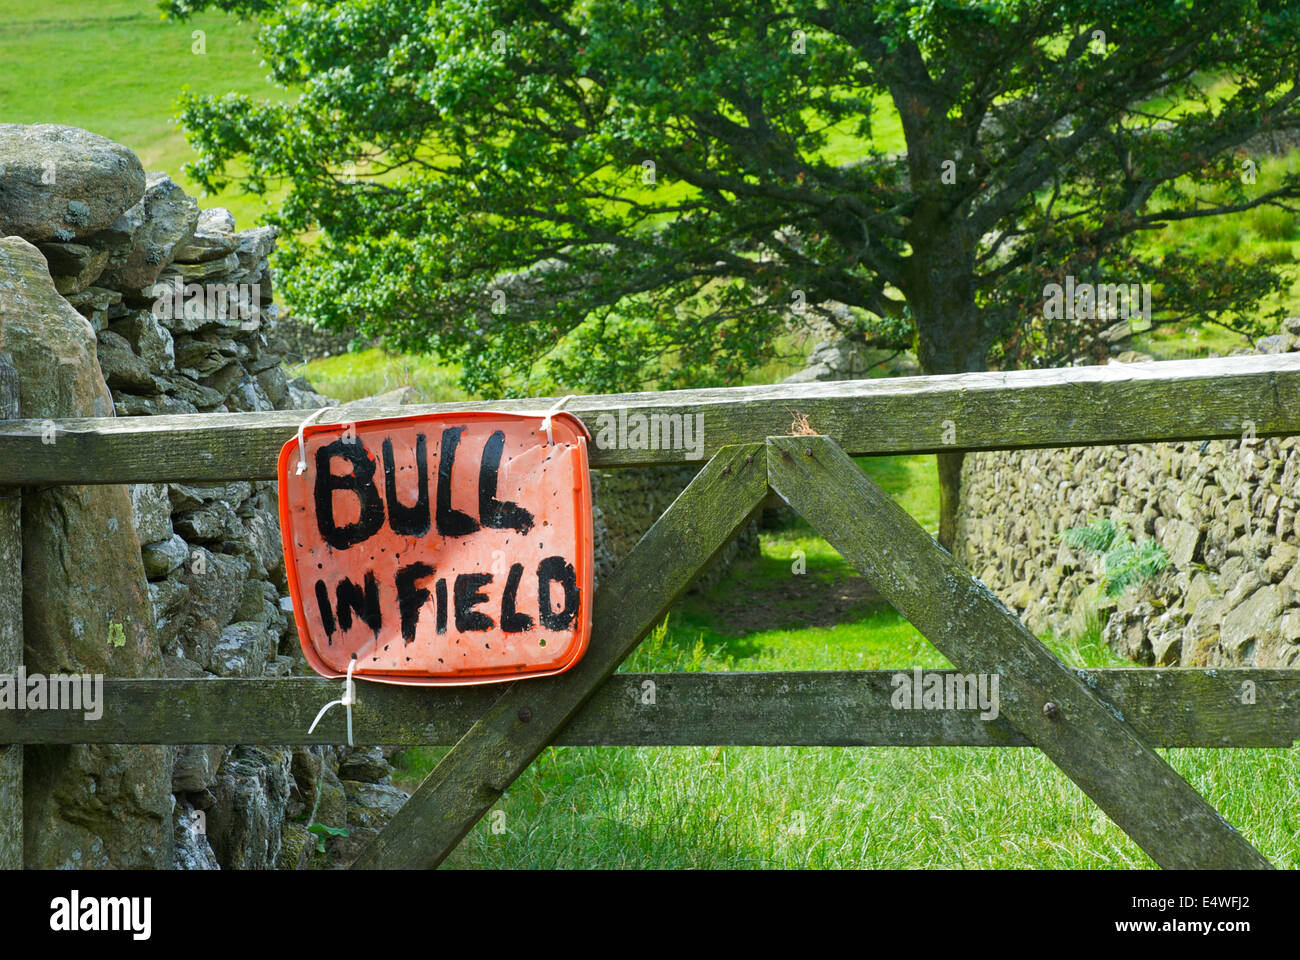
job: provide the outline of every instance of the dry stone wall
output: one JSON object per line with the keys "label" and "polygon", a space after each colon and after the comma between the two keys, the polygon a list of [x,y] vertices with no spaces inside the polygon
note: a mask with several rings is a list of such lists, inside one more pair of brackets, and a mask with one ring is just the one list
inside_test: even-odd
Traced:
{"label": "dry stone wall", "polygon": [[[1192,666],[1223,665],[1294,666],[1300,657],[1300,438],[1252,439],[1246,425],[1241,440],[982,453],[967,456],[963,470],[963,503],[954,553],[1035,630],[1069,634],[1086,630],[1090,616],[1102,622],[1105,640],[1121,655],[1145,664]],[[1152,580],[1114,600],[1099,596],[1097,560],[1074,551],[1056,539],[1063,530],[1088,524],[1104,516],[1127,529],[1133,538],[1152,537],[1168,551],[1171,565]],[[1260,343],[1262,353],[1300,350],[1300,319],[1286,320],[1285,332]]]}
{"label": "dry stone wall", "polygon": [[[157,674],[162,667],[139,545],[131,521],[131,504],[124,486],[48,486],[26,490],[21,499],[21,546],[11,562],[19,562],[22,580],[23,664],[37,685],[21,684],[19,694],[31,706],[47,705],[31,698],[49,675],[133,676]],[[166,866],[170,862],[172,829],[166,748],[151,746],[91,745],[43,746],[24,748],[24,864],[36,868]],[[40,251],[18,236],[0,237],[0,357],[17,382],[19,417],[34,419],[111,415],[111,398],[95,359],[95,336],[87,323],[56,291]],[[7,694],[4,707],[15,706]]]}
{"label": "dry stone wall", "polygon": [[[269,257],[277,235],[271,226],[238,231],[227,210],[203,210],[165,174],[146,172],[129,149],[86,131],[54,125],[0,125],[0,350],[15,360],[25,383],[23,416],[147,415],[316,408],[332,402],[286,374]],[[207,745],[172,748],[34,748],[28,750],[28,866],[232,868],[302,867],[347,862],[406,796],[392,784],[383,749]],[[88,598],[108,573],[130,582],[132,565],[103,561],[103,545],[88,533],[75,541],[56,529],[69,508],[44,502],[52,497],[106,500],[106,506],[77,505],[88,518],[129,534],[146,608],[126,649],[139,649],[138,663],[107,666],[93,657],[113,647],[45,636],[29,617],[27,661],[48,670],[81,668],[116,675],[257,677],[306,673],[289,609],[274,483],[240,481],[212,486],[168,483],[57,489],[25,496],[24,596],[64,598],[90,609]],[[56,321],[87,341],[103,395],[102,409],[61,409],[60,369],[41,373],[34,358]],[[319,856],[306,824],[314,808],[316,822],[350,829]],[[113,491],[121,491],[121,519],[112,512]],[[86,386],[82,406],[97,399],[93,385]],[[163,804],[149,791],[159,782]]]}

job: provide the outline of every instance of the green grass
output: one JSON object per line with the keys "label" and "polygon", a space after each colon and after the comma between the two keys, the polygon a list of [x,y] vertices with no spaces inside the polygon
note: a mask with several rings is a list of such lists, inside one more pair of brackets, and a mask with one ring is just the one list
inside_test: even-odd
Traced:
{"label": "green grass", "polygon": [[[1042,755],[1027,749],[887,748],[549,748],[501,799],[505,833],[493,834],[490,819],[478,824],[447,862],[452,867],[484,869],[619,868],[658,869],[822,868],[839,869],[1057,868],[1062,869],[1151,868],[1151,861]],[[1280,867],[1296,865],[1296,823],[1285,810],[1297,808],[1295,751],[1269,750],[1238,754],[1178,750],[1165,752],[1168,760]]]}
{"label": "green grass", "polygon": [[[202,194],[184,175],[182,165],[196,157],[175,122],[176,102],[185,87],[198,94],[235,92],[270,98],[281,94],[268,81],[254,42],[255,26],[218,13],[202,14],[183,24],[164,23],[153,0],[78,0],[64,3],[45,0],[0,0],[0,118],[7,122],[65,124],[84,128],[127,146],[139,156],[146,169],[166,172],[192,196]],[[240,227],[248,227],[280,197],[258,198],[230,189],[201,201],[203,207],[224,206],[232,210]],[[206,53],[192,53],[195,30],[203,30]]]}
{"label": "green grass", "polygon": [[[551,747],[513,784],[486,819],[473,828],[447,865],[475,869],[568,868],[1151,868],[1153,863],[1041,754],[1031,749],[939,748],[703,747],[583,748]],[[763,535],[761,557],[737,567],[706,596],[687,597],[620,668],[624,672],[680,671],[941,668],[950,665],[894,609],[867,595],[845,605],[843,622],[809,628],[808,598],[853,594],[854,572],[825,542],[798,525]],[[1300,753],[1293,749],[1224,751],[1180,749],[1160,753],[1279,867],[1300,867]],[[911,490],[900,477],[925,478],[924,463],[888,465],[874,457],[864,466],[924,523],[934,508],[929,492]],[[1094,631],[1084,637],[1044,641],[1073,666],[1123,666]],[[446,749],[416,748],[398,755],[399,780],[410,787],[436,764]],[[770,621],[766,629],[742,629],[738,615]],[[801,553],[806,569],[800,576],[791,569]]]}
{"label": "green grass", "polygon": [[[1211,261],[1240,259],[1253,263],[1265,258],[1273,262],[1288,282],[1283,292],[1263,298],[1252,313],[1264,314],[1285,306],[1289,316],[1300,312],[1300,216],[1275,207],[1260,207],[1246,212],[1206,219],[1177,221],[1148,236],[1143,246],[1147,254],[1174,249]],[[1183,359],[1226,354],[1250,344],[1245,338],[1213,324],[1165,325],[1134,337],[1134,347],[1160,360]],[[1286,158],[1258,158],[1257,183],[1250,189],[1265,193],[1280,186],[1284,174],[1300,171],[1300,151],[1292,151]],[[1226,194],[1216,189],[1197,193],[1202,204],[1227,202]]]}
{"label": "green grass", "polygon": [[419,402],[442,402],[468,399],[468,395],[456,384],[460,373],[458,366],[444,363],[432,356],[389,354],[377,347],[311,361],[292,368],[293,375],[305,375],[315,390],[327,396],[346,402],[407,386],[415,387]]}
{"label": "green grass", "polygon": [[885,492],[890,494],[920,525],[933,535],[937,534],[940,515],[936,460],[932,454],[903,456],[858,458],[857,462],[865,471]]}

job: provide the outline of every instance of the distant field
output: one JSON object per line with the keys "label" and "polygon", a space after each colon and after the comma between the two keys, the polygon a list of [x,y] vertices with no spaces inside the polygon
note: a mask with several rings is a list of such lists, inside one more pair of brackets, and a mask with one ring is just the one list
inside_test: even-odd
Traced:
{"label": "distant field", "polygon": [[[195,157],[174,119],[176,100],[185,87],[197,93],[239,92],[266,97],[274,94],[254,43],[255,26],[221,14],[205,14],[181,25],[163,22],[153,0],[0,0],[0,121],[24,123],[46,122],[77,126],[99,133],[132,149],[147,169],[165,171],[195,197],[200,191],[182,174],[182,165]],[[225,206],[235,214],[239,227],[251,226],[267,206],[261,199],[229,190],[201,201],[202,207]],[[193,53],[195,31],[201,31],[206,53]]]}

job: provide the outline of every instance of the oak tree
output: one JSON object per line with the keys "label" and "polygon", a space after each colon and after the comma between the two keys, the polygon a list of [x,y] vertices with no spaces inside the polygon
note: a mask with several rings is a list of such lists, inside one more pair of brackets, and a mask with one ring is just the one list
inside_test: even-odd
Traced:
{"label": "oak tree", "polygon": [[[599,390],[733,383],[770,356],[790,323],[817,317],[867,346],[913,350],[926,374],[1076,363],[1096,353],[1098,331],[1115,323],[1114,311],[1044,311],[1045,284],[1152,284],[1158,321],[1209,320],[1257,334],[1266,322],[1252,308],[1282,282],[1268,259],[1209,260],[1149,240],[1171,222],[1288,204],[1300,195],[1300,175],[1261,187],[1239,147],[1262,132],[1300,129],[1300,5],[1286,0],[881,0],[448,0],[163,0],[173,17],[211,7],[258,19],[266,64],[287,95],[260,101],[240,96],[184,97],[181,117],[200,158],[190,171],[209,188],[235,178],[257,192],[288,186],[275,218],[291,238],[279,252],[280,285],[297,313],[325,326],[351,324],[404,350],[434,350],[463,364],[465,386],[486,395],[537,390],[540,384]],[[951,542],[961,458],[941,455],[944,542]]]}

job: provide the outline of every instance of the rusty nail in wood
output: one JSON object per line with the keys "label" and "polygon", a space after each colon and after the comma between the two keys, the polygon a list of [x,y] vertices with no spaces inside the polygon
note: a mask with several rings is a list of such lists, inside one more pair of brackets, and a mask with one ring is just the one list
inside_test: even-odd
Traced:
{"label": "rusty nail in wood", "polygon": [[517,716],[520,721],[526,723],[531,720],[531,710],[527,707],[521,707],[518,711]]}
{"label": "rusty nail in wood", "polygon": [[808,447],[804,449],[805,455],[810,456],[812,455],[812,448]]}
{"label": "rusty nail in wood", "polygon": [[722,471],[723,475],[728,475],[731,471],[731,467],[729,464],[724,467]]}
{"label": "rusty nail in wood", "polygon": [[753,454],[748,454],[745,459],[745,463],[748,464],[752,463],[753,459]]}
{"label": "rusty nail in wood", "polygon": [[1048,719],[1055,720],[1059,715],[1059,708],[1053,701],[1046,701],[1043,707],[1043,713]]}

